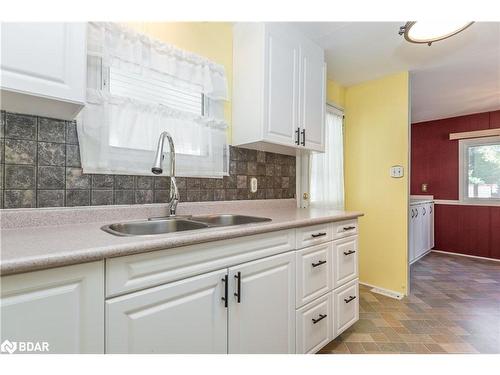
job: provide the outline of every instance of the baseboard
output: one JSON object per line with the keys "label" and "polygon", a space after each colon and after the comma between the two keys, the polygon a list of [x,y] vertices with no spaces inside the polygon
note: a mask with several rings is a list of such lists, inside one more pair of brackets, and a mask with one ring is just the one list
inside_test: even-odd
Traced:
{"label": "baseboard", "polygon": [[359,281],[359,284],[364,285],[376,290],[373,292],[384,295],[388,297],[400,300],[401,299],[406,295],[404,294],[399,292],[384,288],[374,285]]}
{"label": "baseboard", "polygon": [[430,249],[428,250],[417,258],[410,262],[410,266],[411,265],[413,264],[427,255],[433,250]]}
{"label": "baseboard", "polygon": [[465,257],[483,260],[493,261],[496,262],[500,262],[500,259],[498,259],[483,257],[470,255],[458,253],[444,251],[438,250],[434,250],[433,248],[432,252],[440,253],[450,255]]}

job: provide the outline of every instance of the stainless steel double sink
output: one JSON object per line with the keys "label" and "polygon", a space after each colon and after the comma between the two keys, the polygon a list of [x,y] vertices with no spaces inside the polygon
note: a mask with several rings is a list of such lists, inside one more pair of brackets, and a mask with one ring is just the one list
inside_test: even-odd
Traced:
{"label": "stainless steel double sink", "polygon": [[271,221],[269,218],[240,215],[226,214],[214,215],[179,217],[154,218],[147,220],[118,223],[103,226],[101,229],[116,236],[147,236],[164,234],[190,230],[194,230],[215,227],[222,227],[238,225]]}

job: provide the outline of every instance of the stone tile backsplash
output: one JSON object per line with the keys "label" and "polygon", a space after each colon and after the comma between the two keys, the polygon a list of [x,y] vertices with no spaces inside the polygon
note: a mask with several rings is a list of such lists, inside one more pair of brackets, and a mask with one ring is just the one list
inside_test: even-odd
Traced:
{"label": "stone tile backsplash", "polygon": [[[168,200],[170,183],[169,177],[117,175],[83,174],[81,168],[80,156],[76,126],[73,122],[1,111],[0,136],[0,208],[19,208],[132,204],[163,203]],[[206,178],[177,178],[181,202],[253,199],[270,199],[291,198],[295,197],[295,178],[296,172],[295,157],[235,147],[230,147],[230,158],[229,175],[222,179]],[[258,192],[250,193],[249,186],[251,177],[256,177],[258,181]]]}

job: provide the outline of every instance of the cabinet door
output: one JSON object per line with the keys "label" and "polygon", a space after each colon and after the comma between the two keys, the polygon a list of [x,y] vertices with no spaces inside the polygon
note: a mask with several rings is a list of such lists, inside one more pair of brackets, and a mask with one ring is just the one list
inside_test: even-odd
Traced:
{"label": "cabinet door", "polygon": [[434,207],[435,209],[434,203],[430,203],[432,204],[429,204],[429,209],[430,213],[429,217],[430,221],[430,243],[429,247],[430,249],[434,248],[435,244],[434,227]]}
{"label": "cabinet door", "polygon": [[422,213],[420,208],[421,207],[417,205],[415,206],[414,207],[415,211],[414,224],[414,259],[418,258],[420,256],[422,247]]}
{"label": "cabinet door", "polygon": [[322,49],[306,40],[301,45],[301,73],[299,123],[302,132],[300,140],[302,141],[305,136],[305,148],[317,151],[324,151],[324,143],[325,125],[324,121],[326,100],[325,96],[326,88],[326,69],[324,61],[324,53]]}
{"label": "cabinet door", "polygon": [[409,241],[408,239],[409,247],[409,261],[411,264],[415,258],[415,245],[414,241],[415,231],[415,210],[413,206],[410,206],[409,211],[409,215],[408,219],[409,225]]}
{"label": "cabinet door", "polygon": [[299,44],[297,38],[284,30],[280,25],[269,25],[266,34],[266,51],[267,67],[265,79],[265,97],[264,101],[265,105],[264,118],[264,139],[276,143],[297,147],[295,134],[298,127],[298,97],[299,55]]}
{"label": "cabinet door", "polygon": [[429,205],[425,203],[422,207],[422,244],[421,255],[423,254],[430,249],[430,214]]}
{"label": "cabinet door", "polygon": [[295,353],[295,254],[291,252],[243,264],[229,269],[229,290],[230,300],[229,308],[228,341],[229,353]]}
{"label": "cabinet door", "polygon": [[53,22],[33,23],[1,23],[1,59],[2,88],[17,92],[31,94],[47,98],[54,98],[83,104],[85,100],[86,68],[86,23],[59,23]]}
{"label": "cabinet door", "polygon": [[25,341],[34,342],[48,342],[48,353],[104,353],[104,268],[103,261],[51,269],[2,277],[1,282],[1,335],[0,342],[7,340],[14,342]]}
{"label": "cabinet door", "polygon": [[227,270],[220,270],[118,297],[106,301],[106,353],[227,353],[227,310],[222,299],[224,295],[224,278],[227,274]]}

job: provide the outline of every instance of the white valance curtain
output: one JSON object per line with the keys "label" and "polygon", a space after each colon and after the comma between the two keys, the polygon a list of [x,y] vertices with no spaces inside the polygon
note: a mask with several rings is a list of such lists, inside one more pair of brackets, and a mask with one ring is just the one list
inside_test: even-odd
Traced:
{"label": "white valance curtain", "polygon": [[[176,148],[176,176],[220,177],[227,174],[227,144],[225,130],[227,126],[223,119],[168,106],[150,83],[163,85],[188,93],[192,96],[203,95],[206,102],[210,101],[211,107],[222,106],[222,100],[227,100],[227,82],[223,66],[197,55],[177,48],[113,23],[88,23],[88,50],[89,64],[87,96],[87,104],[78,122],[78,130],[81,148],[82,166],[85,173],[149,174],[158,138],[162,131],[167,131],[172,135]],[[144,87],[137,87],[146,94],[138,96],[132,92],[127,95],[109,88],[114,86],[109,73],[113,69],[120,72],[121,77],[131,76],[137,82],[146,82]],[[169,169],[166,164],[164,170],[167,174]]]}
{"label": "white valance curtain", "polygon": [[330,106],[325,115],[325,152],[312,154],[310,160],[310,206],[315,207],[344,210],[344,204],[343,141],[343,113]]}

